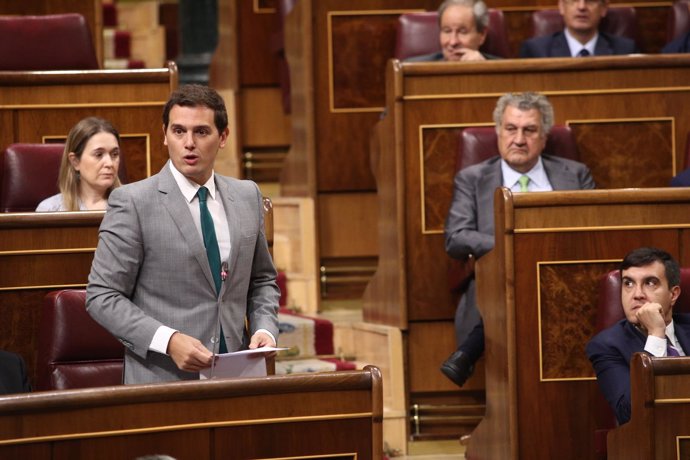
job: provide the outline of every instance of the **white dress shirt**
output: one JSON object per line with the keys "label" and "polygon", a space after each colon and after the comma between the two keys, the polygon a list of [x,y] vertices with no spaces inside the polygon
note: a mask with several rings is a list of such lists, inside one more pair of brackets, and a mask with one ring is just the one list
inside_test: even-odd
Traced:
{"label": "white dress shirt", "polygon": [[530,178],[528,185],[528,192],[549,191],[553,190],[543,165],[542,159],[540,156],[537,163],[530,171],[524,174],[514,170],[502,159],[501,162],[501,169],[503,181],[503,186],[509,188],[514,192],[520,192],[520,187],[519,180],[521,176],[525,175]]}
{"label": "white dress shirt", "polygon": [[[667,356],[667,339],[649,335],[648,334],[644,350],[656,357],[663,357]],[[676,336],[673,321],[671,321],[666,327],[666,335],[670,340],[673,347],[679,352],[680,356],[687,356],[680,345]]]}
{"label": "white dress shirt", "polygon": [[595,56],[595,49],[597,41],[599,36],[598,31],[593,38],[583,45],[577,39],[572,36],[567,28],[564,29],[564,34],[572,57],[578,57],[579,53],[583,48],[588,51],[590,56]]}

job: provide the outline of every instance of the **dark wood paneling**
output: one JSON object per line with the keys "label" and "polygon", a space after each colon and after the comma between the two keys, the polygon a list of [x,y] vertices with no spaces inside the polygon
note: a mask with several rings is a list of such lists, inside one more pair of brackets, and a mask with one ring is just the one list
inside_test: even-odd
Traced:
{"label": "dark wood paneling", "polygon": [[111,121],[121,134],[128,178],[130,182],[142,179],[159,171],[168,159],[167,149],[163,146],[162,109],[171,91],[177,87],[177,70],[173,63],[170,68],[139,71],[87,71],[79,73],[55,72],[44,74],[37,72],[0,72],[0,117],[8,121],[0,126],[0,147],[16,142],[41,143],[64,139],[73,125],[85,116],[99,116]]}
{"label": "dark wood paneling", "polygon": [[103,212],[76,213],[0,214],[0,348],[18,353],[25,359],[31,381],[35,383],[38,331],[44,297],[48,292],[62,288],[75,287],[83,288],[86,284],[98,238],[98,230]]}
{"label": "dark wood paneling", "polygon": [[[633,118],[625,121],[581,122],[571,123],[580,155],[580,160],[589,166],[598,188],[657,187],[663,187],[669,184],[671,179],[678,171],[677,163],[681,162],[683,151],[677,147],[677,157],[672,144],[674,137],[672,118],[660,121],[652,120],[644,120],[638,121]],[[636,156],[634,161],[630,161],[630,152],[646,152],[654,152],[654,155]]]}
{"label": "dark wood paneling", "polygon": [[280,19],[275,8],[275,1],[270,2],[254,0],[239,0],[238,19],[239,58],[238,67],[241,86],[278,86],[278,64],[276,51],[272,47],[276,46],[281,39],[275,34],[279,31],[279,23]]}

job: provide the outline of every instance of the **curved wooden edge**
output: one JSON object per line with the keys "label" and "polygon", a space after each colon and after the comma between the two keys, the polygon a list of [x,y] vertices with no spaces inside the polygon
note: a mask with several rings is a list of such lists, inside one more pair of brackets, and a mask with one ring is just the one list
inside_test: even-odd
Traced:
{"label": "curved wooden edge", "polygon": [[436,75],[473,73],[479,72],[494,73],[505,73],[508,69],[513,73],[532,72],[536,70],[543,72],[558,70],[576,71],[581,70],[641,69],[655,67],[667,68],[680,67],[686,67],[690,65],[690,56],[679,54],[668,54],[664,55],[652,54],[637,54],[621,56],[596,56],[583,60],[568,58],[501,59],[488,62],[457,63],[453,62],[400,62],[395,66],[406,75],[421,75],[425,76]]}
{"label": "curved wooden edge", "polygon": [[511,195],[515,208],[536,207],[561,206],[565,204],[570,205],[578,205],[605,204],[609,205],[624,204],[628,205],[646,203],[656,203],[661,204],[668,203],[685,202],[690,199],[690,188],[671,187],[667,188],[637,188],[561,191],[518,194]]}
{"label": "curved wooden edge", "polygon": [[363,370],[270,376],[258,378],[220,379],[197,381],[186,381],[154,384],[124,385],[74,390],[62,390],[10,395],[0,397],[0,413],[4,414],[30,412],[40,410],[80,408],[137,403],[184,400],[199,400],[225,397],[263,395],[304,392],[306,388],[312,392],[340,390],[355,390],[372,388],[376,401],[372,401],[374,421],[383,420],[381,375],[379,369],[373,366],[368,366]]}
{"label": "curved wooden edge", "polygon": [[0,229],[7,228],[39,228],[63,226],[99,226],[106,211],[76,211],[74,212],[45,212],[37,213],[33,212],[23,213],[0,213]]}
{"label": "curved wooden edge", "polygon": [[72,84],[84,84],[109,82],[144,83],[153,83],[165,81],[171,81],[171,88],[174,79],[174,86],[177,87],[177,68],[175,63],[169,64],[166,68],[150,69],[106,70],[81,70],[59,71],[0,71],[0,85],[9,86],[19,86],[54,85],[61,84],[67,81]]}

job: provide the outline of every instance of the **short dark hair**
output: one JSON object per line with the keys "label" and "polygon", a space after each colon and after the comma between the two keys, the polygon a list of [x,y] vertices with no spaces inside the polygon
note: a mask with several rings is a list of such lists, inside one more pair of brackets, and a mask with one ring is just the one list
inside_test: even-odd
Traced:
{"label": "short dark hair", "polygon": [[213,89],[207,86],[195,84],[188,84],[180,87],[172,93],[163,110],[163,124],[166,131],[168,127],[170,111],[176,105],[184,107],[197,107],[202,106],[214,110],[214,123],[219,132],[223,132],[228,127],[228,119],[226,107],[223,98]]}
{"label": "short dark hair", "polygon": [[667,252],[654,247],[640,247],[628,253],[620,265],[620,271],[622,276],[622,271],[632,267],[641,267],[649,265],[655,262],[659,262],[663,264],[665,268],[665,274],[669,284],[669,288],[680,285],[680,268],[678,262]]}

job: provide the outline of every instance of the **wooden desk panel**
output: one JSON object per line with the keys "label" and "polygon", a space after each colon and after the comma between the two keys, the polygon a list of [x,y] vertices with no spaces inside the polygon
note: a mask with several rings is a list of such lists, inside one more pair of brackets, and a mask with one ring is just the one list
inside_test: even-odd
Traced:
{"label": "wooden desk panel", "polygon": [[[474,432],[468,452],[475,459],[504,459],[595,458],[593,432],[599,427],[596,414],[601,400],[593,372],[584,352],[585,344],[595,332],[597,283],[601,276],[616,266],[627,252],[639,246],[657,246],[677,257],[682,266],[689,263],[681,248],[681,242],[690,231],[687,215],[690,210],[690,191],[683,189],[612,190],[564,192],[516,195],[505,189],[498,189],[495,202],[496,247],[477,263],[478,304],[484,319],[486,334],[486,377],[487,415]],[[550,208],[568,210],[557,214],[557,218],[547,218]]]}
{"label": "wooden desk panel", "polygon": [[0,397],[0,456],[7,458],[55,459],[128,458],[163,452],[176,458],[322,458],[381,459],[383,450],[382,435],[383,404],[381,375],[379,369],[368,365],[365,370],[258,378],[233,379],[146,385],[132,385],[83,390],[71,390]]}
{"label": "wooden desk panel", "polygon": [[48,292],[64,288],[82,288],[86,286],[98,238],[98,229],[104,213],[96,211],[87,212],[0,214],[0,348],[18,353],[24,357],[31,381],[35,383],[38,331],[43,299]]}
{"label": "wooden desk panel", "polygon": [[162,109],[170,94],[177,86],[177,70],[174,62],[166,69],[156,69],[121,71],[67,71],[45,72],[0,72],[0,120],[4,121],[0,127],[0,144],[2,148],[10,143],[23,142],[39,143],[64,141],[69,130],[76,122],[87,116],[99,116],[110,120],[121,134],[127,174],[130,182],[145,178],[158,171],[167,160],[167,151],[163,144]]}
{"label": "wooden desk panel", "polygon": [[608,460],[642,460],[652,458],[660,460],[674,460],[688,458],[690,451],[690,358],[655,358],[642,353],[636,353],[631,361],[631,421],[609,432],[608,437]]}

